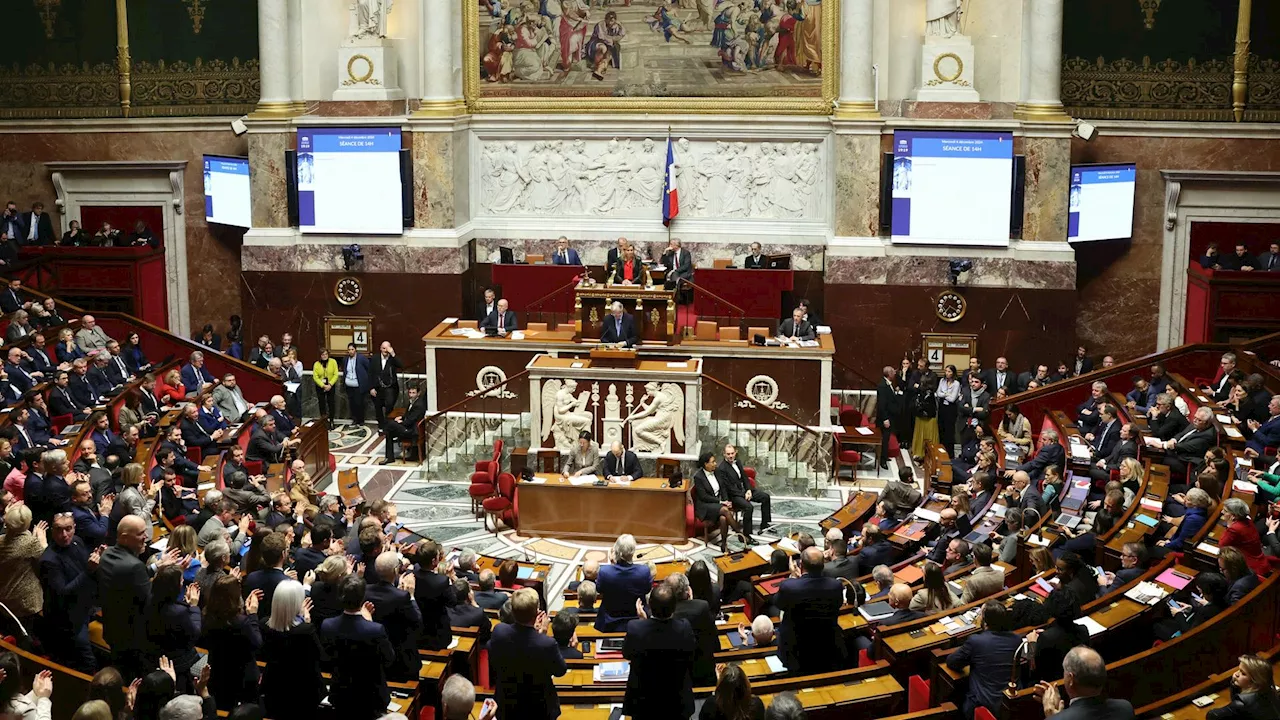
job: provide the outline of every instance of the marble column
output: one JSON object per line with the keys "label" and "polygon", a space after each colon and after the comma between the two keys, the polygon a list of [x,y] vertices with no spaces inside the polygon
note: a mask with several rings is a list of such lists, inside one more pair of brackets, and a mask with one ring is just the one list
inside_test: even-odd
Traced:
{"label": "marble column", "polygon": [[874,55],[873,49],[874,25],[873,0],[844,0],[841,4],[839,93],[835,112],[836,118],[874,118],[879,116],[876,100],[876,86],[872,70]]}
{"label": "marble column", "polygon": [[[461,4],[454,0],[422,0],[420,18],[422,57],[421,63],[422,95],[420,106],[415,115],[421,117],[449,117],[465,113],[466,108],[462,97]],[[472,5],[466,5],[468,11],[472,11]]]}
{"label": "marble column", "polygon": [[290,28],[289,0],[258,0],[258,18],[260,81],[260,99],[254,114],[262,116],[276,116],[292,114],[294,110],[292,95]]}
{"label": "marble column", "polygon": [[1068,120],[1061,102],[1061,83],[1064,0],[1026,0],[1023,7],[1024,16],[1023,59],[1030,66],[1022,71],[1024,81],[1017,110],[1019,117],[1032,120]]}

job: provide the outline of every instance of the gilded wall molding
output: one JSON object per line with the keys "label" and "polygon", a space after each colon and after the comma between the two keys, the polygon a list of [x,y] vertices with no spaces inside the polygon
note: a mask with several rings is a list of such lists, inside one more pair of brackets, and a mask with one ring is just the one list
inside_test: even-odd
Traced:
{"label": "gilded wall molding", "polygon": [[58,12],[61,6],[61,0],[32,0],[39,11],[44,28],[46,38],[51,40],[54,38],[56,21]]}
{"label": "gilded wall molding", "polygon": [[1064,60],[1062,75],[1062,99],[1068,113],[1074,117],[1149,120],[1229,120],[1232,116],[1231,107],[1233,68],[1231,63],[1221,60],[1212,60],[1201,63],[1193,59],[1185,63],[1172,59],[1155,61],[1145,56],[1140,63],[1124,58],[1108,62],[1101,57],[1094,60],[1077,57]]}
{"label": "gilded wall molding", "polygon": [[259,62],[255,59],[243,62],[238,59],[204,61],[198,58],[193,62],[136,62],[133,67],[133,116],[173,115],[238,115],[252,112],[260,95]]}
{"label": "gilded wall molding", "polygon": [[121,115],[118,81],[118,67],[112,63],[55,66],[51,63],[47,65],[37,65],[0,67],[0,117],[12,118],[83,117],[117,117]]}
{"label": "gilded wall molding", "polygon": [[206,8],[205,4],[208,0],[182,0],[187,7],[188,14],[192,22],[192,30],[194,34],[200,34],[205,14]]}

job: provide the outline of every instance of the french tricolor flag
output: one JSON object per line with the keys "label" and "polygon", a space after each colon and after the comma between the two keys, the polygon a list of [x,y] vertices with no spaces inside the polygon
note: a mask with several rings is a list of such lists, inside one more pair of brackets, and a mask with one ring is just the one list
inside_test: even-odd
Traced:
{"label": "french tricolor flag", "polygon": [[671,138],[668,136],[666,163],[666,172],[664,184],[663,203],[663,226],[669,226],[672,221],[678,214],[679,210],[678,191],[675,180],[674,152]]}

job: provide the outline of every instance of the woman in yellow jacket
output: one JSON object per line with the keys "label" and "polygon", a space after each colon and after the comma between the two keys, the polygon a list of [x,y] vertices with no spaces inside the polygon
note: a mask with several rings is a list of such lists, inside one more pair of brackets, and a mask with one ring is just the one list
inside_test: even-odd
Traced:
{"label": "woman in yellow jacket", "polygon": [[317,395],[320,414],[327,420],[329,429],[334,429],[334,417],[336,413],[336,390],[339,377],[339,366],[336,360],[331,358],[328,350],[321,348],[319,359],[313,366],[313,379],[317,387]]}

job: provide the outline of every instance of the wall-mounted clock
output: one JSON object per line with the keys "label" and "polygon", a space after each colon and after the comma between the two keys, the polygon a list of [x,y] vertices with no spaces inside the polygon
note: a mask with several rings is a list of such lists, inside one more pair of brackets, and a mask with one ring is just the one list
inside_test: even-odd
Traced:
{"label": "wall-mounted clock", "polygon": [[354,305],[361,299],[363,291],[362,284],[358,278],[351,276],[347,276],[338,280],[334,288],[334,293],[335,297],[339,303],[345,306],[350,306]]}
{"label": "wall-mounted clock", "polygon": [[959,321],[964,315],[967,309],[967,303],[963,296],[954,291],[948,290],[938,296],[935,307],[935,311],[938,318],[945,322],[951,323]]}

